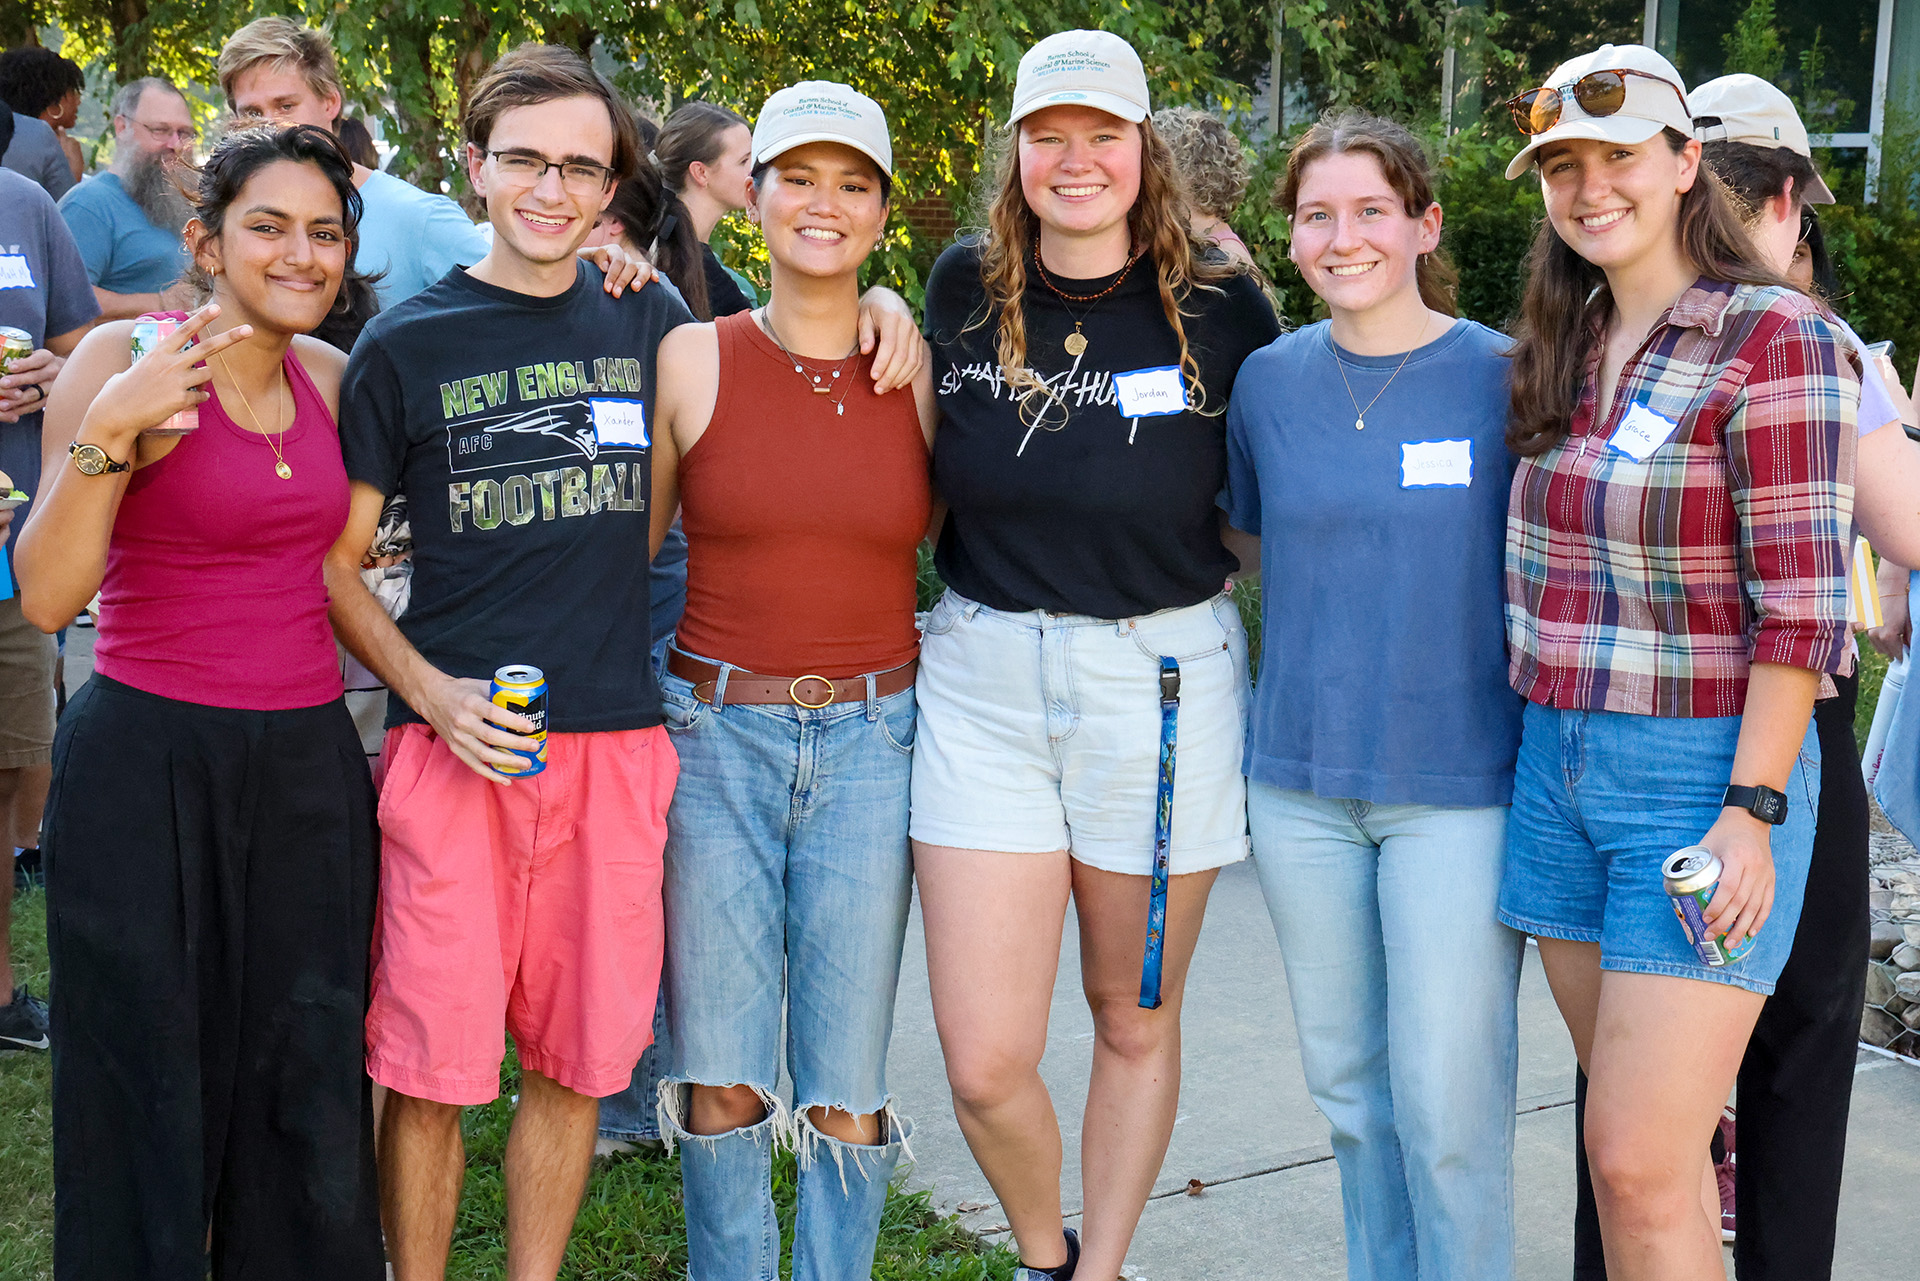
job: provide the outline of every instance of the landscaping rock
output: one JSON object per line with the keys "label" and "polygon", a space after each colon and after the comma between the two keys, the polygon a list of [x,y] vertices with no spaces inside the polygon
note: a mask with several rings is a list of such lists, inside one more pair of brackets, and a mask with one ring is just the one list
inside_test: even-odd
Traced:
{"label": "landscaping rock", "polygon": [[1898,947],[1907,945],[1899,925],[1889,921],[1873,921],[1870,938],[1870,955],[1873,960],[1887,960]]}
{"label": "landscaping rock", "polygon": [[1904,971],[1920,970],[1920,947],[1902,942],[1891,953],[1887,959],[1898,969]]}
{"label": "landscaping rock", "polygon": [[1861,1040],[1873,1046],[1884,1048],[1890,1046],[1908,1032],[1903,1023],[1879,1009],[1869,1007],[1864,1012],[1861,1027]]}

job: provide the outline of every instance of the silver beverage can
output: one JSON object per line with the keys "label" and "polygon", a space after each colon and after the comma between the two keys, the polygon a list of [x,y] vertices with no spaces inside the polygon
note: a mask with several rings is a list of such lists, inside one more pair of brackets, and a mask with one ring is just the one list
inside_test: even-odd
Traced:
{"label": "silver beverage can", "polygon": [[1723,871],[1722,861],[1707,846],[1695,845],[1678,850],[1665,860],[1662,867],[1664,889],[1683,930],[1699,956],[1708,965],[1718,967],[1739,960],[1751,950],[1755,940],[1751,935],[1737,947],[1728,947],[1725,933],[1715,931],[1706,925],[1704,915]]}

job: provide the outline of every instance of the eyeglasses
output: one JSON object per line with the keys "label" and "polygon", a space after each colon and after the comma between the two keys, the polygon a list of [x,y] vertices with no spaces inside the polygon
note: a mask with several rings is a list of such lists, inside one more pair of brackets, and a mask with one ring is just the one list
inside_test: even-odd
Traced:
{"label": "eyeglasses", "polygon": [[530,186],[542,182],[548,170],[559,169],[563,188],[577,195],[589,195],[603,192],[615,173],[611,167],[583,161],[552,162],[537,154],[519,151],[493,151],[482,148],[483,153],[493,159],[501,176],[512,184]]}
{"label": "eyeglasses", "polygon": [[161,143],[191,144],[199,138],[198,129],[192,126],[172,127],[133,120],[132,122],[147,133],[155,141]]}
{"label": "eyeglasses", "polygon": [[1506,104],[1519,131],[1530,136],[1545,132],[1560,122],[1564,101],[1570,96],[1589,117],[1606,117],[1621,111],[1626,99],[1626,78],[1630,75],[1652,80],[1673,90],[1685,106],[1684,94],[1678,86],[1660,76],[1631,69],[1609,69],[1591,72],[1570,85],[1529,89],[1517,95]]}

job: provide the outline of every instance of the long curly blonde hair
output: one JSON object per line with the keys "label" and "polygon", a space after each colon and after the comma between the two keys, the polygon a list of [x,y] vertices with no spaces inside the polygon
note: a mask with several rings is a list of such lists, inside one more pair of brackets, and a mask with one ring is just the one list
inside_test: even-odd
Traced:
{"label": "long curly blonde hair", "polygon": [[[1218,290],[1218,282],[1240,271],[1232,262],[1208,255],[1209,246],[1191,233],[1187,206],[1172,154],[1149,118],[1137,124],[1141,145],[1140,191],[1127,216],[1133,253],[1152,256],[1163,312],[1180,345],[1179,367],[1189,390],[1189,403],[1198,412],[1218,414],[1222,409],[1205,409],[1206,391],[1184,327],[1182,305],[1196,287]],[[1025,198],[1020,176],[1018,124],[1001,133],[994,160],[992,192],[979,245],[980,269],[988,307],[975,326],[997,315],[996,353],[1005,383],[1018,394],[1022,420],[1036,420],[1051,394],[1029,365],[1024,307],[1029,255],[1035,252],[1041,226]]]}

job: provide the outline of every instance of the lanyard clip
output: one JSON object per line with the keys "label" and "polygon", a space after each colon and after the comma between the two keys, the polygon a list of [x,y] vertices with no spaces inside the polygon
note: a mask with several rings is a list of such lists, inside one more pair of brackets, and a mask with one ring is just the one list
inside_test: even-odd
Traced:
{"label": "lanyard clip", "polygon": [[1164,708],[1178,705],[1181,681],[1178,663],[1174,658],[1162,656],[1159,660],[1161,666],[1160,683],[1161,703]]}

